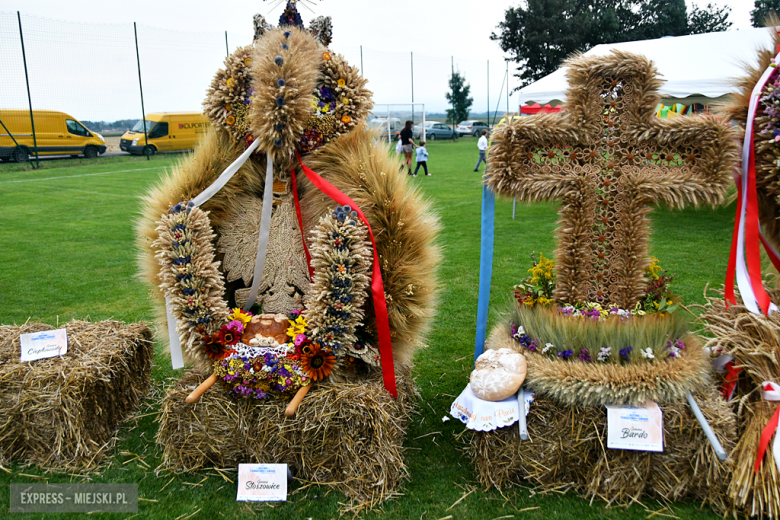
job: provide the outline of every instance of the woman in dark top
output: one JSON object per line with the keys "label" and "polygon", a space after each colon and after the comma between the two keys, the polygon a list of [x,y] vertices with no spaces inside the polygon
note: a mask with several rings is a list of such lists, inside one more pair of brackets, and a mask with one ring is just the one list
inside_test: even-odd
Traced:
{"label": "woman in dark top", "polygon": [[416,146],[412,138],[413,134],[412,129],[413,121],[406,121],[404,129],[400,132],[400,136],[404,158],[403,164],[408,167],[408,174],[412,176],[412,168],[411,170],[413,148]]}

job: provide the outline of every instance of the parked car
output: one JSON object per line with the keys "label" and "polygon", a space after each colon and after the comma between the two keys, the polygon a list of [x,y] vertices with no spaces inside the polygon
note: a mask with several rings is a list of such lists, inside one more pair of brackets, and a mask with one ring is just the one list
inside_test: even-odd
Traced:
{"label": "parked car", "polygon": [[490,128],[488,124],[484,122],[475,120],[467,120],[459,123],[456,130],[460,136],[467,135],[472,135],[476,137],[481,136],[483,130],[490,132]]}
{"label": "parked car", "polygon": [[40,156],[51,155],[69,155],[76,156],[82,154],[88,158],[94,158],[106,151],[106,144],[102,135],[91,131],[75,118],[63,112],[40,110],[34,110],[33,115],[35,130],[35,139],[33,134],[29,110],[10,110],[0,109],[0,119],[5,127],[0,126],[0,159],[18,162],[26,162],[29,156],[35,155],[37,142],[37,151]]}
{"label": "parked car", "polygon": [[[425,121],[425,139],[429,141],[440,139],[449,139],[458,138],[459,134],[451,129],[448,125],[437,121]],[[416,141],[422,139],[422,125],[418,124],[413,127],[413,137]]]}
{"label": "parked car", "polygon": [[387,141],[389,132],[390,141],[398,141],[400,132],[403,128],[403,124],[399,118],[390,118],[388,123],[388,118],[377,118],[369,121],[369,128],[377,128],[381,130],[380,137]]}
{"label": "parked car", "polygon": [[[146,131],[148,138],[147,142],[149,155],[153,155],[159,151],[181,151],[194,149],[198,141],[207,131],[210,125],[209,120],[201,113],[194,112],[190,113],[152,113],[146,115]],[[144,141],[144,121],[140,120],[130,131],[121,136],[120,143],[120,149],[134,155],[146,155],[147,151]]]}

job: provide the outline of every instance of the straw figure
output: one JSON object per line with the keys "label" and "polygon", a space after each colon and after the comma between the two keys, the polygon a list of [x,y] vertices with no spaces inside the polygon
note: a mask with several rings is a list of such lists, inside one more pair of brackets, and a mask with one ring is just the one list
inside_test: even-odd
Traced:
{"label": "straw figure", "polygon": [[[414,391],[410,378],[411,358],[424,339],[435,311],[438,220],[418,191],[410,186],[386,148],[364,124],[373,103],[361,73],[328,47],[333,33],[330,18],[318,17],[306,30],[293,0],[287,4],[275,29],[256,14],[254,43],[231,54],[210,85],[203,108],[212,123],[193,155],[184,159],[147,194],[138,227],[141,268],[159,303],[161,330],[170,322],[172,360],[180,350],[194,369],[165,399],[159,442],[163,444],[166,462],[183,470],[210,464],[230,464],[263,455],[273,443],[273,459],[290,463],[307,478],[339,487],[352,497],[373,503],[391,493],[406,473],[400,451]],[[277,443],[272,428],[260,443],[249,424],[282,421],[280,410],[292,417],[311,388],[310,407],[286,422],[291,434],[304,436],[290,445]],[[224,449],[212,441],[223,420],[234,424],[229,442],[247,448],[242,452]],[[333,442],[323,445],[320,426],[341,432]],[[305,455],[293,448],[305,440],[311,448]],[[193,393],[185,385],[207,377]],[[368,414],[365,421],[351,416],[353,410]],[[321,450],[324,462],[308,466]],[[366,475],[359,485],[352,482],[353,475]],[[219,380],[221,389],[204,392]],[[209,446],[198,444],[201,432]],[[274,398],[290,400],[288,408]],[[334,416],[333,407],[344,409]]]}
{"label": "straw figure", "polygon": [[[675,311],[679,306],[659,265],[648,256],[649,214],[653,204],[663,203],[674,208],[703,204],[715,205],[723,201],[738,159],[737,132],[728,125],[712,117],[690,117],[662,120],[654,117],[661,83],[654,65],[644,56],[615,51],[606,56],[576,57],[567,62],[567,110],[562,114],[547,114],[511,120],[494,133],[484,184],[495,193],[527,201],[562,200],[555,262],[541,257],[531,270],[532,276],[516,287],[517,306],[492,331],[485,348],[510,348],[525,354],[528,367],[525,388],[535,393],[538,406],[554,410],[556,419],[533,425],[533,413],[527,421],[531,440],[524,442],[508,428],[473,435],[470,449],[483,484],[501,486],[521,475],[548,490],[564,484],[607,500],[626,503],[648,494],[672,500],[691,494],[724,509],[724,501],[712,499],[722,493],[729,464],[722,462],[735,437],[733,413],[711,389],[709,356],[689,327],[688,318]],[[663,410],[667,441],[662,454],[605,450],[606,416],[603,405],[639,405],[652,400]],[[695,437],[701,450],[694,454],[687,448]],[[669,472],[678,480],[672,487]],[[520,457],[508,457],[508,448]],[[686,398],[694,413],[687,413]],[[680,465],[671,471],[670,461]]]}
{"label": "straw figure", "polygon": [[[750,311],[738,295],[732,304],[726,302],[724,291],[716,291],[708,297],[701,320],[709,337],[707,345],[723,356],[725,374],[722,380],[722,392],[736,406],[739,431],[739,442],[733,455],[734,472],[727,491],[732,513],[769,518],[780,518],[780,457],[773,455],[773,444],[777,450],[776,420],[778,413],[777,392],[771,389],[780,389],[780,314],[774,312],[767,315]],[[749,106],[755,89],[759,87],[758,100],[752,126],[753,147],[743,157],[754,154],[755,209],[759,218],[760,230],[767,243],[777,249],[780,245],[780,143],[780,112],[776,106],[780,97],[780,77],[775,66],[780,38],[776,28],[780,25],[780,19],[773,15],[766,23],[773,38],[772,45],[758,50],[755,61],[745,64],[745,75],[736,81],[736,93],[723,111],[728,119],[745,131],[749,116]],[[770,301],[780,303],[780,291],[763,282]],[[764,86],[759,84],[766,70],[770,72]]]}

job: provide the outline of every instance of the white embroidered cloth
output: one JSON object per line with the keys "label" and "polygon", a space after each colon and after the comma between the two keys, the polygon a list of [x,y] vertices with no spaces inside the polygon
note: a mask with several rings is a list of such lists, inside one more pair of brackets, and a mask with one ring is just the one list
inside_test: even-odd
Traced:
{"label": "white embroidered cloth", "polygon": [[[478,398],[472,391],[469,384],[452,404],[450,413],[453,417],[462,421],[468,429],[480,431],[489,431],[512,425],[519,419],[519,405],[517,396],[512,396],[504,400],[495,402],[487,401]],[[527,415],[533,396],[531,392],[525,391],[525,414]]]}

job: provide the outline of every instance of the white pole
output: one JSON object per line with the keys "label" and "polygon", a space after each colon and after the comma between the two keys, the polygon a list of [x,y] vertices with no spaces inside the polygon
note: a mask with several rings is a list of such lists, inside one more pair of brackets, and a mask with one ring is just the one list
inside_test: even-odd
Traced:
{"label": "white pole", "polygon": [[386,115],[388,134],[388,141],[390,144],[391,140],[390,123],[390,106],[388,103],[387,108],[387,117]]}
{"label": "white pole", "polygon": [[422,105],[422,131],[421,135],[422,137],[422,141],[426,141],[426,129],[425,125],[426,121],[426,116],[425,107],[423,103]]}

